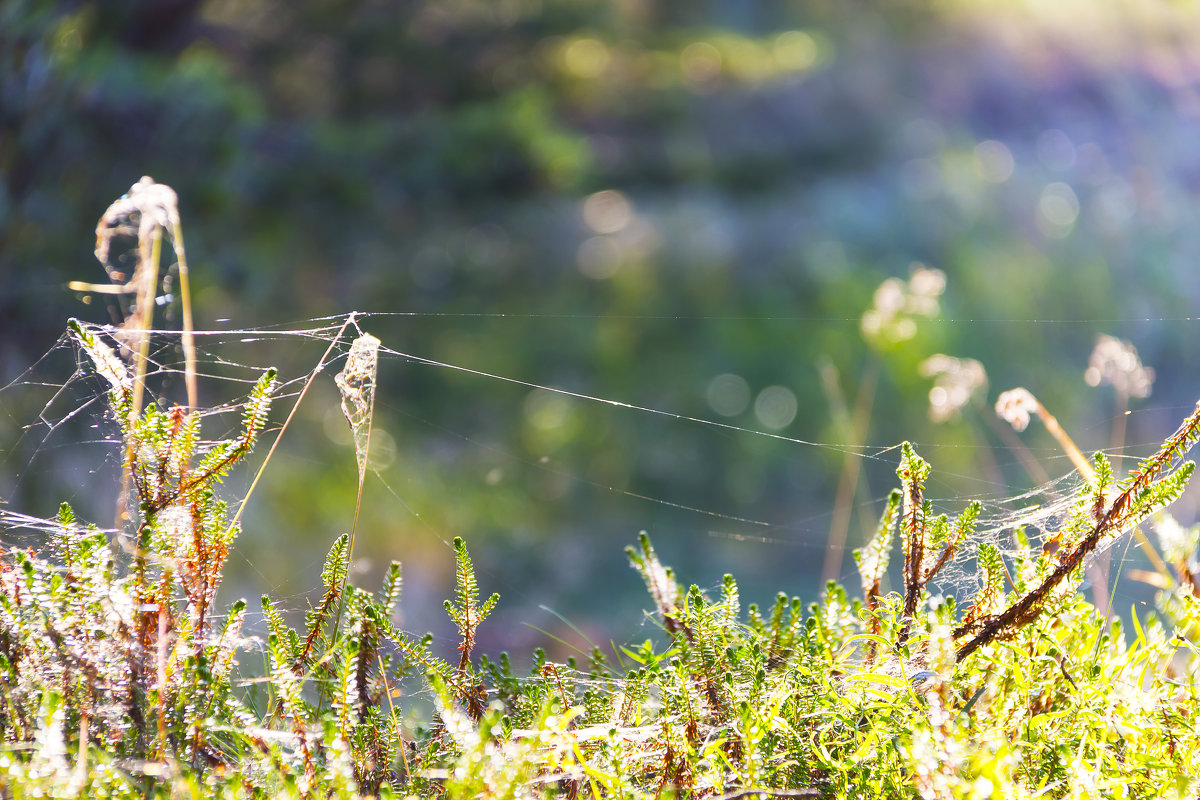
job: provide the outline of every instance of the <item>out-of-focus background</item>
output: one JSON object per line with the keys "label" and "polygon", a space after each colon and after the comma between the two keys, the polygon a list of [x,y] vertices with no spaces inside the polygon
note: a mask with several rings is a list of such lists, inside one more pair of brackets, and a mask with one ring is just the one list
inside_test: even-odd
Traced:
{"label": "out-of-focus background", "polygon": [[[406,563],[405,626],[433,628],[452,580],[449,538],[467,538],[485,590],[503,594],[496,622],[480,631],[483,649],[581,643],[562,616],[600,644],[645,638],[643,593],[621,550],[644,528],[684,580],[709,587],[732,571],[749,601],[768,602],[778,589],[813,599],[825,576],[855,582],[849,549],[862,543],[896,477],[894,444],[909,438],[935,467],[929,493],[949,511],[975,496],[1002,498],[1071,471],[1069,462],[1036,422],[1017,442],[989,411],[998,392],[1022,384],[1036,393],[1084,448],[1146,455],[1193,406],[1197,395],[1200,225],[1200,9],[1195,2],[791,2],[635,0],[287,0],[7,0],[0,9],[0,493],[10,509],[48,517],[64,498],[101,525],[110,524],[119,464],[77,382],[75,356],[55,344],[69,315],[106,323],[121,311],[112,298],[66,290],[67,282],[105,279],[92,254],[95,220],[143,174],[179,191],[199,329],[305,329],[352,310],[384,313],[360,321],[391,350],[525,382],[512,383],[385,354],[380,364],[374,459],[358,530],[359,577],[371,586],[390,558]],[[357,474],[331,373],[318,380],[248,509],[223,596],[272,594],[301,610],[330,542],[351,523]],[[202,401],[237,397],[246,366],[276,365],[293,382],[317,364],[327,340],[236,336],[204,338]],[[1128,342],[1155,373],[1152,385],[1121,343],[1107,343],[1113,369],[1085,373],[1101,333]],[[662,415],[535,389],[546,386],[668,413]],[[178,326],[178,300],[160,310],[160,325]],[[278,426],[300,386],[294,382],[272,417]],[[1184,523],[1196,518],[1194,491],[1176,509]],[[1118,581],[1118,607],[1142,590]],[[182,400],[180,380],[158,390]],[[227,485],[244,491],[251,467]]]}

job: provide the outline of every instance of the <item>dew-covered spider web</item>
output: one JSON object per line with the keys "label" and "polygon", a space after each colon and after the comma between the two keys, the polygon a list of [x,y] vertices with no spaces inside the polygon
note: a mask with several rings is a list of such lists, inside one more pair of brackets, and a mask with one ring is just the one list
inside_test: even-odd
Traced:
{"label": "dew-covered spider web", "polygon": [[[509,620],[533,642],[564,619],[580,634],[618,635],[589,620],[595,609],[559,605],[574,580],[588,580],[636,594],[630,605],[646,608],[635,576],[615,587],[606,570],[625,569],[620,551],[643,528],[668,540],[663,559],[677,562],[682,580],[711,588],[721,572],[731,572],[766,601],[777,589],[816,598],[834,514],[836,478],[847,462],[856,461],[863,477],[848,507],[853,523],[836,577],[855,595],[858,580],[848,551],[865,543],[897,478],[899,442],[854,444],[829,436],[828,408],[802,408],[792,425],[770,428],[753,416],[720,414],[723,397],[713,388],[734,371],[726,364],[712,380],[686,388],[600,384],[583,369],[539,372],[477,358],[468,347],[419,347],[421,326],[543,325],[549,339],[563,323],[577,328],[607,321],[583,315],[479,315],[354,313],[284,325],[214,328],[194,332],[203,449],[237,433],[244,396],[268,365],[281,369],[269,423],[252,458],[220,488],[243,524],[222,598],[269,593],[282,607],[300,612],[311,600],[321,562],[334,538],[352,526],[356,478],[366,478],[353,580],[370,583],[386,560],[404,561],[414,630],[434,627],[433,602],[451,591],[449,540],[457,534],[478,538],[480,583],[501,594],[516,616],[541,607],[538,620]],[[63,501],[118,540],[116,505],[120,489],[121,447],[104,395],[106,380],[66,334],[0,389],[1,525],[6,546],[40,547],[56,528],[55,509]],[[934,590],[965,597],[979,586],[975,554],[984,542],[1011,558],[1022,533],[1034,550],[1049,549],[1091,484],[1052,441],[1032,436],[1025,451],[1046,473],[1035,481],[997,435],[944,444],[925,427],[913,444],[934,470],[926,492],[934,513],[958,514],[973,498],[984,502],[976,529],[930,586]],[[819,486],[797,486],[794,504],[713,493],[700,479],[682,478],[692,459],[722,457],[766,464],[787,474],[827,476]],[[145,400],[165,406],[184,401],[185,373],[179,331],[151,332]],[[1110,456],[1120,476],[1155,449],[1194,405],[1194,399],[1144,413],[1154,430]],[[1127,534],[1105,542],[1092,558],[1115,546],[1110,584],[1126,565],[1140,576],[1152,573]],[[602,462],[606,439],[619,440],[631,466],[615,481]],[[245,495],[277,437],[278,447],[249,500]],[[122,338],[98,326],[96,332],[120,352]],[[1194,491],[1183,501],[1183,520],[1194,518]],[[850,324],[848,320],[798,320],[796,324]],[[630,318],[625,325],[660,324],[661,320]],[[573,445],[574,438],[592,442],[595,452]]]}

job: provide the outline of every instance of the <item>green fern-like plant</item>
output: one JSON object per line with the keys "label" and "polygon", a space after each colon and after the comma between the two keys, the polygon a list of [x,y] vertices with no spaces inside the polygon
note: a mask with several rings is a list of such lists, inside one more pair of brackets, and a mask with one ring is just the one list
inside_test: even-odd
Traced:
{"label": "green fern-like plant", "polygon": [[[244,406],[242,433],[235,440],[206,447],[199,436],[199,415],[177,408],[164,412],[152,404],[136,413],[132,401],[133,375],[97,329],[72,321],[71,331],[77,345],[107,384],[110,412],[119,430],[134,491],[134,533],[130,540],[110,541],[104,531],[79,524],[69,506],[61,506],[49,559],[18,552],[0,562],[0,639],[5,649],[0,667],[11,690],[5,693],[4,731],[7,742],[51,736],[78,753],[76,780],[85,781],[94,749],[120,757],[197,764],[223,762],[238,746],[230,728],[251,718],[233,688],[232,679],[245,605],[237,602],[226,614],[214,614],[214,604],[230,542],[238,531],[226,521],[226,504],[215,496],[214,486],[250,451],[266,419],[275,372],[264,371]],[[131,562],[121,551],[131,549]]]}

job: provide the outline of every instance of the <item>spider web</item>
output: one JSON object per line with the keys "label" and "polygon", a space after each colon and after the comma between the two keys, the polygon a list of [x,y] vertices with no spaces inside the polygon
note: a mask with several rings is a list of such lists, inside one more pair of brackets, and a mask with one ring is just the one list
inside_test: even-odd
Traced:
{"label": "spider web", "polygon": [[[376,453],[380,440],[387,451],[387,435],[368,444],[366,435],[375,402],[376,376],[422,370],[459,376],[458,391],[492,393],[504,386],[522,393],[544,393],[603,415],[630,415],[655,425],[692,425],[697,436],[718,435],[744,441],[766,440],[793,449],[795,458],[857,458],[875,470],[874,486],[892,487],[899,445],[850,446],[836,441],[815,441],[677,411],[609,393],[545,383],[536,378],[437,359],[389,345],[401,337],[369,335],[415,315],[352,313],[291,324],[195,332],[204,450],[239,430],[240,403],[267,364],[284,363],[269,423],[255,456],[260,460],[279,433],[284,419],[311,382],[314,395],[302,410],[310,427],[287,433],[293,463],[317,424],[330,428],[328,413],[335,409],[348,452],[353,450],[359,473],[376,484],[369,503],[424,529],[429,540],[448,550],[450,537],[426,521],[388,469],[389,458],[422,459],[421,452]],[[72,502],[80,516],[117,536],[113,511],[121,465],[117,429],[106,409],[104,380],[65,334],[37,361],[0,389],[0,461],[0,530],[5,544],[38,547],[58,528],[52,514],[59,501]],[[1015,531],[1023,531],[1035,550],[1052,540],[1088,482],[1070,470],[1027,491],[977,480],[972,491],[939,498],[937,482],[927,491],[936,511],[957,515],[971,498],[985,500],[977,529],[933,583],[940,590],[963,596],[978,587],[974,552],[985,541],[1010,557],[1016,550]],[[829,509],[819,509],[810,519],[773,520],[771,510],[749,515],[679,490],[612,486],[590,478],[583,464],[567,462],[536,466],[580,484],[603,497],[615,497],[681,516],[702,530],[703,546],[738,547],[741,564],[775,555],[761,547],[799,546],[819,559]],[[238,585],[221,591],[223,604],[239,594],[258,595],[264,587],[281,607],[300,612],[310,597],[325,547],[272,530],[273,543],[242,550],[243,576]],[[152,331],[146,380],[149,400],[168,406],[182,397],[184,378],[179,332]],[[517,608],[545,607],[540,584],[511,579],[478,560],[485,584],[492,577],[505,597],[517,596]],[[281,581],[267,553],[311,549],[298,558],[310,575],[299,583]],[[417,605],[428,604],[420,594],[443,597],[450,585],[444,573],[427,577],[411,576],[402,607],[416,583]],[[523,458],[461,421],[454,434],[469,446],[499,451],[516,460]],[[257,464],[242,467],[223,491],[234,509],[242,501]],[[882,508],[883,495],[857,503],[855,513],[873,520]],[[269,510],[247,518],[243,540],[270,518]],[[935,443],[916,444],[939,475]],[[857,581],[850,566],[839,577],[852,593]],[[417,613],[413,628],[436,627]],[[298,553],[290,553],[283,571],[293,571]],[[347,528],[354,500],[345,504]],[[1107,545],[1129,544],[1128,535]],[[287,479],[288,463],[277,465]],[[340,532],[328,531],[328,543]]]}

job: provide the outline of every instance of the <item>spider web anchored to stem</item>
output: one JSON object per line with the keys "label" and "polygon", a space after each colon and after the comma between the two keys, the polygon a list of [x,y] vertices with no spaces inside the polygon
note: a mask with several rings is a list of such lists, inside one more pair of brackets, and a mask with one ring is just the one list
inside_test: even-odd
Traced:
{"label": "spider web anchored to stem", "polygon": [[380,340],[369,334],[364,334],[355,339],[346,358],[343,370],[334,377],[342,398],[342,410],[352,431],[360,482],[365,479],[367,467],[371,424],[373,412]]}
{"label": "spider web anchored to stem", "polygon": [[[355,314],[310,320],[302,324],[194,332],[205,450],[238,430],[241,400],[267,365],[284,363],[270,421],[259,446],[260,457],[277,438],[294,462],[315,429],[331,440],[339,440],[327,413],[336,408],[348,451],[353,450],[359,478],[377,479],[382,488],[368,503],[388,509],[382,515],[422,523],[429,510],[415,507],[388,467],[389,460],[416,463],[433,456],[386,434],[371,436],[378,383],[390,379],[406,382],[421,373],[457,374],[456,391],[491,396],[504,388],[526,394],[549,395],[600,414],[634,417],[661,425],[691,425],[699,436],[717,435],[744,441],[766,440],[791,449],[795,459],[856,458],[892,476],[899,457],[898,445],[857,446],[797,437],[682,412],[588,386],[587,381],[555,386],[541,378],[447,360],[400,348],[401,335],[375,337],[361,332],[366,323],[375,331],[415,315]],[[120,444],[104,399],[105,381],[64,335],[37,362],[2,388],[3,477],[0,522],[6,543],[37,543],[39,536],[54,530],[53,510],[61,500],[81,507],[83,519],[110,520],[121,466]],[[1074,471],[1024,492],[991,483],[968,495],[938,498],[936,488],[930,490],[935,512],[959,513],[968,500],[983,494],[984,507],[972,539],[958,548],[934,583],[945,591],[964,594],[978,588],[976,553],[986,543],[1005,555],[1016,553],[1022,533],[1034,549],[1049,548],[1090,484]],[[545,468],[603,496],[613,496],[684,517],[700,531],[729,527],[728,539],[797,545],[817,552],[824,548],[824,530],[818,525],[797,525],[795,518],[777,520],[769,508],[752,514],[666,486],[610,485],[590,477],[585,463],[562,460]],[[146,383],[148,396],[163,407],[182,401],[184,376],[180,333],[160,330],[148,334]],[[277,531],[274,548],[311,549],[304,562],[318,564],[338,530],[324,530],[307,539],[295,531]],[[503,452],[514,445],[473,429],[470,420],[456,422],[462,446]],[[246,497],[248,473],[225,488],[225,497],[235,509]],[[270,558],[246,556],[248,566],[274,588]],[[293,407],[308,426],[278,438]],[[876,517],[884,503],[881,497],[857,508],[864,517]],[[97,328],[126,358],[132,355],[120,337]],[[448,535],[428,524],[427,533],[448,546]],[[349,527],[353,499],[346,502],[343,530]],[[400,455],[374,449],[389,440]],[[505,588],[537,596],[527,585]],[[390,404],[386,413],[404,415],[407,411]],[[852,585],[852,572],[844,571],[841,578]],[[307,405],[296,405],[311,387]],[[392,552],[404,561],[403,545]],[[1122,540],[1113,537],[1098,552]],[[286,496],[305,500],[302,490]],[[816,520],[830,509],[814,509]],[[514,461],[528,458],[506,452]],[[571,317],[578,325],[589,318]]]}
{"label": "spider web anchored to stem", "polygon": [[[1076,472],[1071,472],[1028,491],[1010,496],[998,497],[985,501],[975,527],[966,546],[956,548],[933,582],[933,586],[960,597],[972,594],[980,588],[981,576],[977,566],[977,553],[981,544],[990,545],[1007,559],[1015,557],[1022,548],[1021,537],[1025,538],[1034,551],[1052,547],[1080,500],[1088,494],[1091,485]],[[962,504],[946,504],[934,502],[934,512],[954,515],[962,512]],[[1118,540],[1114,538],[1103,542],[1100,553],[1114,546]]]}

